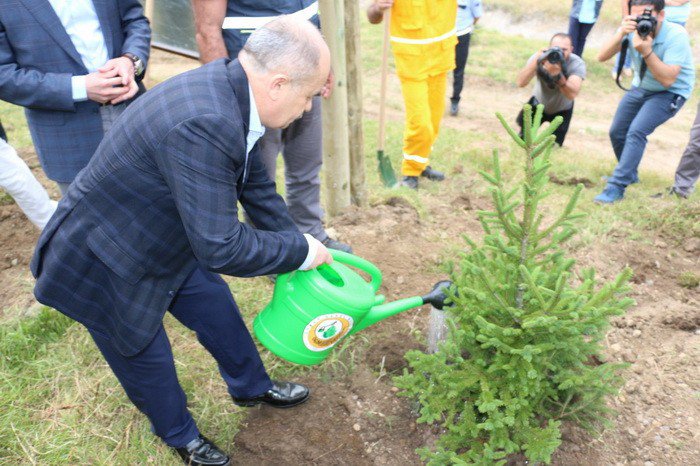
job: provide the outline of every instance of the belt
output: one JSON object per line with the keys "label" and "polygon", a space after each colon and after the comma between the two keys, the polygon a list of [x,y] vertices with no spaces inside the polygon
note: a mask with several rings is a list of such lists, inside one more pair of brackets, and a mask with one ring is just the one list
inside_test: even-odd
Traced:
{"label": "belt", "polygon": [[[239,29],[254,30],[259,28],[278,17],[278,16],[251,17],[247,16],[240,16],[238,17],[226,17],[223,22],[222,29]],[[309,20],[318,14],[318,0],[307,7],[294,13],[289,15]]]}
{"label": "belt", "polygon": [[428,44],[442,41],[446,39],[455,35],[457,29],[453,29],[446,33],[436,37],[423,39],[415,39],[392,36],[389,38],[393,42],[407,44],[413,44],[417,45]]}

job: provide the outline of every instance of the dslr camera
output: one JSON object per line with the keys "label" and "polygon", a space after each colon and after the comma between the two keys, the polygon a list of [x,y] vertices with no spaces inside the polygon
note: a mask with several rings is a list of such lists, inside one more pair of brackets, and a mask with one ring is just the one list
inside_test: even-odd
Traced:
{"label": "dslr camera", "polygon": [[[562,75],[568,78],[568,72],[564,53],[561,48],[557,46],[554,46],[544,51],[538,60],[537,67],[537,75],[549,88],[553,89],[558,81],[560,80]],[[547,73],[543,66],[544,61],[546,61],[552,64],[560,64],[562,72],[556,76],[552,76]]]}
{"label": "dslr camera", "polygon": [[637,16],[634,20],[637,24],[637,32],[640,37],[644,39],[655,31],[657,26],[657,18],[652,15],[652,8],[646,8],[642,16]]}
{"label": "dslr camera", "polygon": [[554,46],[544,51],[539,61],[542,62],[545,60],[552,64],[559,64],[564,63],[565,59],[564,53],[560,47]]}

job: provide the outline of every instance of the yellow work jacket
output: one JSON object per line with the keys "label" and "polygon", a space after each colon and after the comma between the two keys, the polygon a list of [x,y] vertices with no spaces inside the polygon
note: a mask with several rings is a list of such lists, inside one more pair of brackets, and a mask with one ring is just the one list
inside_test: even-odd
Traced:
{"label": "yellow work jacket", "polygon": [[390,32],[392,49],[394,56],[397,73],[400,77],[408,79],[422,79],[442,73],[453,70],[455,66],[455,46],[457,42],[455,31],[457,0],[395,0],[391,12]]}

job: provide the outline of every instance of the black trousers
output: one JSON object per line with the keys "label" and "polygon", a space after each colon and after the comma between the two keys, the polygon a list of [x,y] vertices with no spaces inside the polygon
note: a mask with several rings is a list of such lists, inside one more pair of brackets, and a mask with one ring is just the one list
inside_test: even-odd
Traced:
{"label": "black trousers", "polygon": [[455,60],[456,66],[453,72],[453,93],[451,99],[451,101],[455,103],[459,102],[464,80],[464,73],[468,58],[471,33],[469,33],[458,36],[458,43],[455,49]]}
{"label": "black trousers", "polygon": [[[551,114],[544,112],[542,118],[542,122],[551,122],[556,116],[563,116],[563,123],[557,128],[553,134],[555,135],[555,142],[560,146],[562,146],[569,128],[573,113],[573,103],[571,109]],[[523,136],[522,128],[523,124],[523,111],[521,110],[516,118],[516,122],[520,127],[520,137]],[[534,117],[534,112],[537,101],[534,96],[527,102],[533,106],[533,115]]]}
{"label": "black trousers", "polygon": [[586,42],[587,37],[594,25],[595,24],[580,23],[577,18],[570,17],[569,28],[568,33],[571,37],[573,48],[573,53],[581,57],[582,57]]}
{"label": "black trousers", "polygon": [[1,120],[0,122],[0,139],[2,139],[7,142],[7,136],[3,126],[2,125]]}

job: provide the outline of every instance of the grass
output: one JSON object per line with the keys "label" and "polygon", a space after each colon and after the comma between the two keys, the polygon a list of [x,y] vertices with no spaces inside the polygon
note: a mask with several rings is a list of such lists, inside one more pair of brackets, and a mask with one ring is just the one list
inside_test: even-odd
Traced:
{"label": "grass", "polygon": [[[131,405],[85,330],[53,310],[44,309],[35,317],[5,321],[0,328],[0,465],[31,464],[173,464],[176,459],[150,431],[147,420]],[[642,185],[630,191],[624,203],[601,208],[590,201],[602,186],[601,177],[608,174],[611,167],[600,163],[587,147],[566,147],[553,153],[553,171],[560,179],[583,178],[592,181],[593,187],[585,190],[578,208],[588,215],[571,247],[586,247],[613,234],[624,233],[627,240],[643,243],[658,235],[676,243],[691,235],[700,236],[698,194],[686,203],[669,199],[649,204],[648,195],[662,189],[668,181],[651,173],[642,172]],[[369,118],[365,123],[365,151],[370,205],[395,196],[404,196],[424,220],[430,216],[423,200],[443,189],[453,196],[466,191],[473,197],[487,196],[487,187],[476,172],[490,169],[491,149],[496,148],[501,152],[504,177],[513,177],[519,172],[517,159],[509,156],[512,147],[494,117],[491,129],[479,133],[444,127],[435,146],[435,157],[452,179],[445,188],[428,183],[420,194],[385,189],[377,177],[375,144],[377,121]],[[212,358],[202,349],[190,331],[168,316],[164,322],[172,342],[179,376],[189,400],[191,410],[201,429],[228,451],[233,451],[233,438],[241,426],[245,413],[231,404]],[[509,37],[498,32],[481,29],[474,35],[468,73],[493,83],[512,83],[518,70],[533,51],[545,44],[540,41]],[[340,345],[322,365],[313,369],[285,364],[263,350],[263,358],[272,375],[281,378],[301,378],[312,372],[328,382],[352,374],[372,342],[366,334],[357,334]],[[227,279],[248,324],[266,304],[273,287],[266,278]],[[532,11],[565,17],[571,2],[541,2],[534,0],[493,0],[490,4],[522,18]],[[381,54],[381,28],[362,22],[364,78],[377,80]],[[0,101],[0,113],[13,145],[19,149],[32,148],[22,109]],[[611,93],[608,66],[590,62],[587,85],[593,93]],[[389,119],[386,147],[396,169],[400,166],[403,122]],[[573,186],[550,184],[552,211],[571,194]],[[444,242],[443,258],[454,256],[465,247],[459,238]],[[697,276],[689,272],[677,279],[684,284],[697,283]],[[603,19],[612,21],[612,1],[606,1]],[[165,68],[157,68],[153,79],[162,80],[168,75]],[[586,129],[593,138],[607,138],[600,130]],[[402,111],[401,101],[393,101],[389,107]]]}

